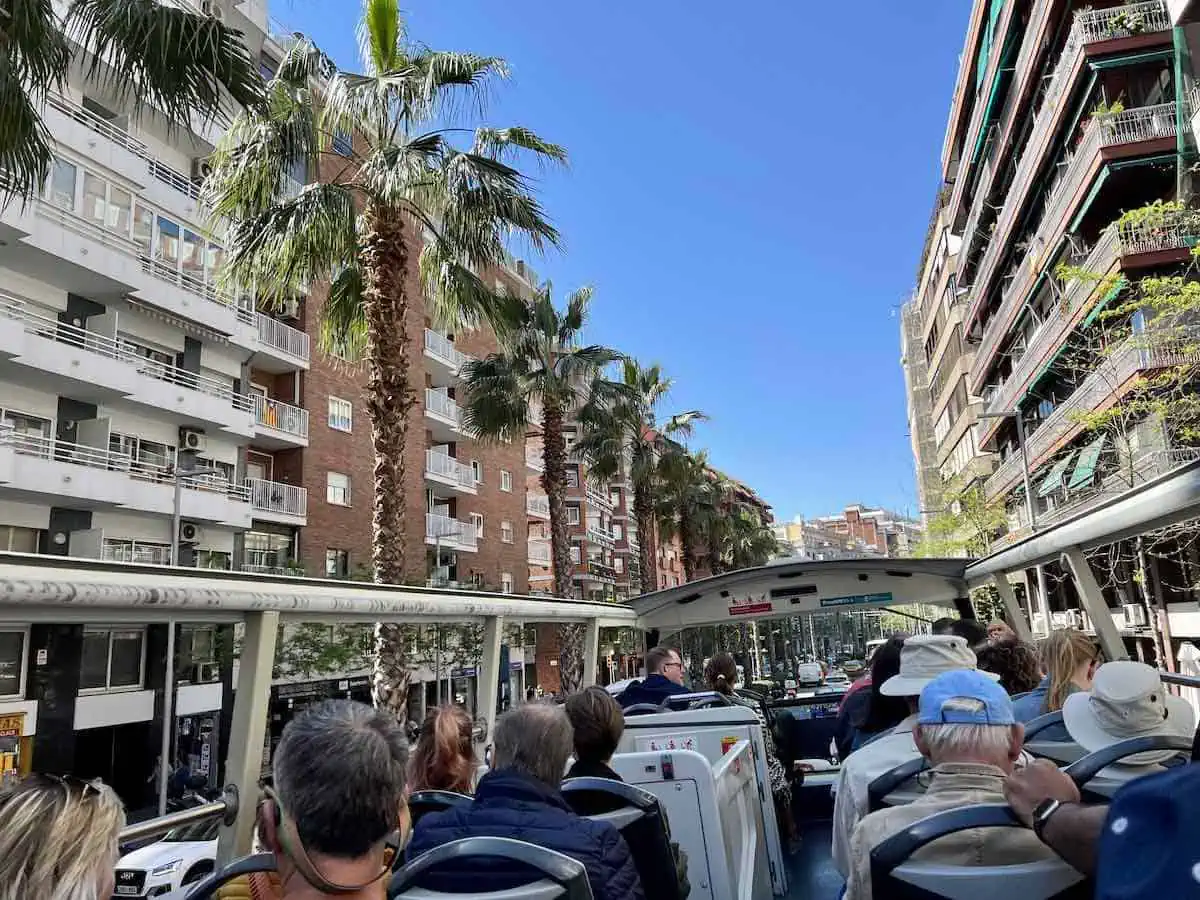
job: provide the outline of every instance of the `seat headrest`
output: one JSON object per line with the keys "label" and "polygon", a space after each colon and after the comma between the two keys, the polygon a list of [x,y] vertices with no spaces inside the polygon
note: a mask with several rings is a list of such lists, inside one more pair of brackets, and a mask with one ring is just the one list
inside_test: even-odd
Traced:
{"label": "seat headrest", "polygon": [[[530,900],[560,896],[566,900],[593,900],[585,867],[578,861],[554,850],[514,839],[497,837],[472,837],[449,842],[426,853],[408,864],[393,876],[389,884],[387,895],[390,900],[402,897],[411,900],[444,896],[485,898],[489,900]],[[505,859],[520,863],[540,873],[544,877],[518,889],[499,892],[481,891],[477,893],[446,895],[425,891],[416,887],[422,876],[434,869],[466,860],[481,858]],[[547,881],[560,892],[547,895],[545,886]]]}

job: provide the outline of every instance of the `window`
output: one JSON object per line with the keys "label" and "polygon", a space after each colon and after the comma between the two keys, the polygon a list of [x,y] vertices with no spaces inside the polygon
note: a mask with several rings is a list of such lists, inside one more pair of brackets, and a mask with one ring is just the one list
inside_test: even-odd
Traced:
{"label": "window", "polygon": [[50,177],[48,199],[55,205],[68,209],[74,209],[78,171],[75,165],[56,158],[53,164]]}
{"label": "window", "polygon": [[37,553],[40,534],[39,529],[0,525],[0,550],[10,552]]}
{"label": "window", "polygon": [[609,497],[611,505],[615,507],[620,506],[621,500],[621,494],[620,489],[610,488]]}
{"label": "window", "polygon": [[342,130],[335,130],[332,141],[332,146],[333,152],[344,157],[348,157],[352,155],[352,139],[350,133]]}
{"label": "window", "polygon": [[334,505],[345,506],[351,506],[351,490],[350,477],[342,473],[329,471],[327,475],[327,502]]}
{"label": "window", "polygon": [[501,470],[500,477],[500,490],[506,492],[512,492],[512,473],[507,470]]}
{"label": "window", "polygon": [[87,628],[84,634],[81,667],[80,690],[98,690],[141,687],[143,680],[143,667],[144,631],[140,629],[117,630],[102,628]]}
{"label": "window", "polygon": [[509,521],[503,521],[501,524],[501,536],[502,542],[510,544],[514,542],[514,531],[512,523]]}
{"label": "window", "polygon": [[0,697],[11,697],[22,696],[24,691],[24,654],[26,635],[25,630],[0,630]]}
{"label": "window", "polygon": [[514,581],[511,573],[501,573],[501,589],[502,593],[509,594],[513,593],[514,587]]}
{"label": "window", "polygon": [[618,574],[623,574],[624,570],[624,561],[623,557],[617,556],[613,560],[613,569]]}
{"label": "window", "polygon": [[103,559],[107,560],[148,564],[167,565],[171,564],[171,544],[119,539],[105,539],[102,550]]}
{"label": "window", "polygon": [[580,517],[580,510],[578,506],[567,506],[566,508],[568,525],[579,525],[581,520]]}
{"label": "window", "polygon": [[613,522],[611,526],[611,535],[614,539],[619,541],[624,539],[624,527],[622,524]]}
{"label": "window", "polygon": [[482,463],[477,460],[472,460],[470,465],[472,470],[474,483],[478,484],[483,483],[483,470]]}
{"label": "window", "polygon": [[478,513],[470,513],[469,518],[471,525],[475,528],[477,537],[482,538],[484,534],[484,518],[482,514]]}
{"label": "window", "polygon": [[334,578],[343,578],[349,575],[349,553],[345,549],[327,548],[325,556],[325,570],[326,576]]}
{"label": "window", "polygon": [[178,656],[180,662],[186,666],[193,666],[216,662],[216,628],[212,626],[182,626],[180,630]]}
{"label": "window", "polygon": [[352,432],[352,402],[331,395],[328,399],[328,426],[333,429],[346,432]]}
{"label": "window", "polygon": [[565,483],[568,488],[578,488],[580,483],[579,474],[577,469],[567,469],[565,475]]}

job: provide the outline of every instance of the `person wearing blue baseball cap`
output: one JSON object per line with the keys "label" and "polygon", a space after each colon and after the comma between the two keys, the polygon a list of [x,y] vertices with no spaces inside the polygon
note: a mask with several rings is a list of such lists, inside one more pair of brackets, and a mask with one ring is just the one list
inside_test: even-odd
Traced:
{"label": "person wearing blue baseball cap", "polygon": [[[926,793],[909,804],[883,809],[861,818],[850,840],[851,867],[845,900],[867,900],[871,897],[870,854],[874,847],[923,818],[946,810],[987,803],[1004,803],[1004,784],[1021,752],[1025,728],[1015,720],[1011,700],[1004,690],[989,674],[972,669],[959,669],[937,675],[921,690],[914,736],[917,748],[929,761],[932,770]],[[1037,861],[1055,855],[1032,832],[1021,829],[972,829],[946,836],[919,850],[914,858],[952,866],[1004,865]]]}

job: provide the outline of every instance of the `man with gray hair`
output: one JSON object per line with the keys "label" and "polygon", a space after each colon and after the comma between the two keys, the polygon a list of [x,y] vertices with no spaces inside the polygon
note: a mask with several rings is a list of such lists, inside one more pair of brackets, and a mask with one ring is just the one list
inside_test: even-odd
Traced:
{"label": "man with gray hair", "polygon": [[391,714],[348,700],[326,700],[303,711],[286,726],[273,760],[273,782],[260,809],[258,828],[261,843],[278,857],[278,877],[255,876],[254,896],[277,897],[287,900],[310,900],[333,895],[354,900],[383,900],[386,893],[386,839],[399,828],[403,837],[408,825],[404,783],[409,748],[402,728]]}
{"label": "man with gray hair", "polygon": [[[930,681],[921,692],[914,736],[917,748],[932,766],[932,778],[925,794],[909,803],[868,814],[857,823],[850,841],[851,868],[844,900],[869,900],[871,893],[870,850],[918,821],[941,811],[980,804],[1005,803],[1004,783],[1020,755],[1025,729],[1015,721],[1010,697],[987,673],[965,669],[945,672]],[[915,853],[914,859],[954,866],[990,865],[995,866],[1036,861],[1054,855],[1031,830],[1008,828],[970,829],[938,839]]]}
{"label": "man with gray hair", "polygon": [[[563,800],[559,789],[573,746],[573,729],[563,707],[529,702],[500,716],[496,724],[491,769],[479,782],[472,805],[425,815],[417,824],[406,857],[411,860],[446,843],[464,838],[485,836],[511,838],[543,846],[576,859],[586,867],[594,900],[643,900],[642,888],[628,847],[613,824],[578,817]],[[504,890],[532,882],[540,876],[520,863],[491,859],[456,863],[453,870],[431,871],[420,883],[420,887],[452,893]]]}

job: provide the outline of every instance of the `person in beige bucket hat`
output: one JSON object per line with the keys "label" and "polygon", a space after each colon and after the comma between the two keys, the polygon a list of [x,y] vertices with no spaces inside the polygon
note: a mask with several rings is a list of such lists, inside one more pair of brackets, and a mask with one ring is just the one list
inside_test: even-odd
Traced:
{"label": "person in beige bucket hat", "polygon": [[[909,638],[905,643],[901,652],[900,672],[886,681],[880,688],[880,692],[887,696],[918,697],[926,685],[944,672],[964,669],[977,670],[977,657],[964,638],[952,635],[922,635]],[[1000,676],[984,672],[989,677],[998,682]]]}
{"label": "person in beige bucket hat", "polygon": [[[1091,691],[1076,693],[1067,698],[1062,710],[1064,724],[1072,739],[1090,753],[1129,739],[1152,735],[1176,735],[1191,738],[1195,729],[1195,715],[1189,703],[1167,691],[1156,670],[1146,664],[1130,661],[1113,661],[1100,666],[1096,671]],[[1136,754],[1119,761],[1122,766],[1147,766],[1161,763],[1175,754],[1175,750],[1163,750]]]}

